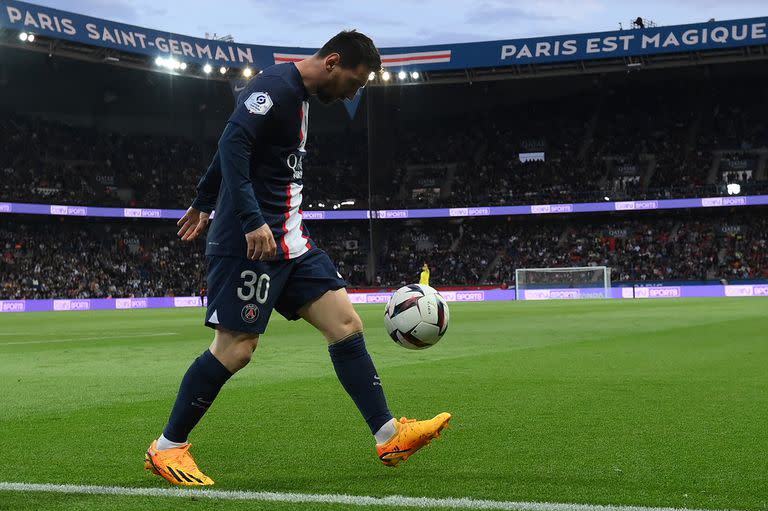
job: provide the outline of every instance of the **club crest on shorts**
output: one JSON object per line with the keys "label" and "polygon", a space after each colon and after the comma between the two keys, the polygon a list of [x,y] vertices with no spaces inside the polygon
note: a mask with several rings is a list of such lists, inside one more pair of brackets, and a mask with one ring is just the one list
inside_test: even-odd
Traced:
{"label": "club crest on shorts", "polygon": [[241,312],[241,317],[245,322],[249,323],[253,323],[258,319],[259,315],[259,311],[258,307],[254,304],[246,304],[243,308]]}

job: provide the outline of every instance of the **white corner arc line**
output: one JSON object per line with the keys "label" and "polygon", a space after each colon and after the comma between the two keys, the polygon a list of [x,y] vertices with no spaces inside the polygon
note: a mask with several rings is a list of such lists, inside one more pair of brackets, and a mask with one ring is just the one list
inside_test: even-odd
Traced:
{"label": "white corner arc line", "polygon": [[706,511],[706,510],[682,508],[579,504],[483,500],[468,498],[442,498],[394,496],[379,497],[332,494],[313,494],[266,492],[210,490],[170,488],[138,488],[107,486],[43,484],[0,482],[0,491],[35,492],[74,494],[167,497],[187,498],[192,497],[223,500],[304,503],[340,504],[363,506],[409,507],[434,507],[452,509],[485,509],[519,511]]}

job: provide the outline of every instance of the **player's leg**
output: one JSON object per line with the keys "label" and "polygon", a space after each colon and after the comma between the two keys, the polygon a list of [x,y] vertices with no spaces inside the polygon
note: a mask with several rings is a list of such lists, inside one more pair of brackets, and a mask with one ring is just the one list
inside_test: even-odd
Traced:
{"label": "player's leg", "polygon": [[378,443],[384,442],[395,433],[394,420],[388,408],[381,381],[365,345],[362,322],[352,305],[345,289],[341,288],[327,291],[321,296],[300,308],[298,314],[322,333],[329,344],[329,354],[340,382],[357,406],[374,435]]}
{"label": "player's leg", "polygon": [[190,433],[210,407],[224,385],[233,374],[248,364],[257,345],[260,334],[264,332],[274,303],[270,296],[269,277],[274,276],[275,289],[279,290],[288,273],[284,265],[275,262],[271,265],[233,258],[213,258],[209,259],[208,283],[210,289],[205,325],[215,329],[214,340],[208,349],[194,361],[183,377],[170,417],[162,435],[149,446],[144,466],[174,484],[185,485],[213,484],[212,480],[200,472],[188,451],[190,445],[187,441]]}
{"label": "player's leg", "polygon": [[192,363],[183,378],[168,422],[158,442],[158,449],[179,447],[187,443],[189,434],[212,404],[223,386],[233,374],[247,365],[250,361],[258,342],[258,334],[232,331],[218,325],[211,346]]}
{"label": "player's leg", "polygon": [[192,363],[182,379],[171,414],[161,436],[151,444],[145,457],[145,468],[175,484],[182,485],[210,485],[215,483],[200,470],[189,452],[190,445],[187,441],[190,433],[210,407],[224,385],[234,373],[246,366],[250,361],[258,342],[258,334],[231,331],[220,326],[216,330],[214,340],[209,348]]}
{"label": "player's leg", "polygon": [[328,342],[330,355],[339,380],[357,406],[375,436],[379,457],[385,465],[393,466],[406,459],[437,436],[446,427],[451,416],[445,412],[428,421],[416,421],[403,418],[396,422],[389,411],[381,382],[365,344],[362,322],[354,309],[345,289],[346,283],[340,276],[325,252],[315,249],[297,261],[289,282],[277,303],[276,310],[290,320],[303,318],[320,331]]}

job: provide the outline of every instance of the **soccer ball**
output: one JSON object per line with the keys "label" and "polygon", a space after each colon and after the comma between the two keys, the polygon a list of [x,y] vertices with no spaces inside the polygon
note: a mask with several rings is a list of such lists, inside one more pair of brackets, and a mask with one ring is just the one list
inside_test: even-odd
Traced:
{"label": "soccer ball", "polygon": [[428,348],[437,343],[446,332],[449,320],[449,311],[447,303],[437,290],[427,285],[411,284],[398,289],[391,297],[386,307],[384,318],[385,326],[391,338],[398,344],[403,347],[416,350]]}

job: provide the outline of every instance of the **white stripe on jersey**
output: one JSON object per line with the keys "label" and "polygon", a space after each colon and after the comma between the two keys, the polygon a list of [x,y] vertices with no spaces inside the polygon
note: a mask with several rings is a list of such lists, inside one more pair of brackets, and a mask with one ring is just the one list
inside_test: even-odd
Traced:
{"label": "white stripe on jersey", "polygon": [[302,120],[300,130],[300,142],[298,150],[305,153],[305,147],[307,138],[308,130],[308,118],[309,102],[305,100],[302,104]]}
{"label": "white stripe on jersey", "polygon": [[302,194],[303,186],[295,183],[291,183],[288,190],[289,198],[289,205],[290,209],[283,227],[284,234],[283,239],[283,248],[289,260],[298,257],[308,251],[306,240],[302,236],[301,226],[303,219],[299,210],[302,200]]}
{"label": "white stripe on jersey", "polygon": [[[283,225],[283,239],[281,243],[286,258],[291,259],[298,257],[305,253],[309,250],[307,240],[303,236],[302,223],[303,219],[300,208],[302,201],[302,195],[303,185],[291,182],[287,190],[288,197],[286,219]],[[299,137],[300,139],[298,149],[302,154],[306,152],[305,148],[308,128],[308,119],[309,101],[302,102],[301,123]]]}

